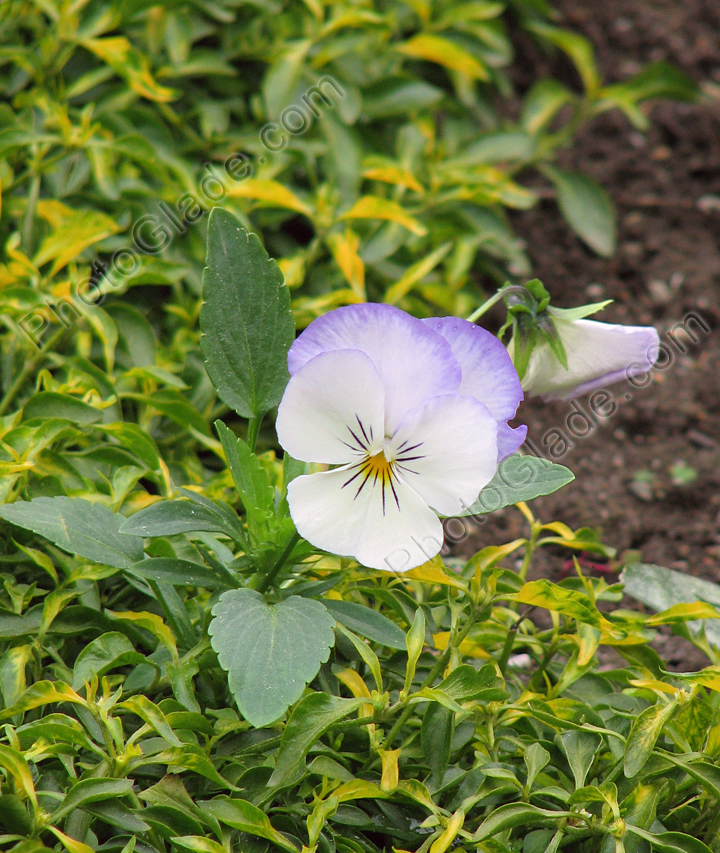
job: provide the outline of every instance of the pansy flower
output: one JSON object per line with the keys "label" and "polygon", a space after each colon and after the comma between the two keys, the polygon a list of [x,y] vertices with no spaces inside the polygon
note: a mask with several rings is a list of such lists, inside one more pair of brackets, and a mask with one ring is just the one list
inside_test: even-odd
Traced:
{"label": "pansy flower", "polygon": [[493,335],[469,322],[454,318],[419,320],[396,308],[381,303],[345,306],[316,319],[296,340],[288,353],[290,379],[280,404],[276,425],[280,444],[293,458],[332,466],[329,470],[298,477],[289,484],[287,501],[298,532],[318,549],[354,558],[370,568],[404,572],[427,561],[441,550],[444,530],[438,516],[454,516],[467,509],[494,475],[499,461],[517,450],[525,439],[527,428],[507,426],[523,396],[517,373],[505,348]]}
{"label": "pansy flower", "polygon": [[[541,341],[534,347],[522,380],[522,388],[531,396],[540,396],[544,401],[572,399],[619,381],[646,374],[652,367],[659,354],[659,334],[653,327],[628,326],[583,319],[564,319],[556,308],[552,317],[555,328],[564,348],[567,359],[567,369],[560,364],[547,341]],[[512,355],[512,342],[509,350]]]}

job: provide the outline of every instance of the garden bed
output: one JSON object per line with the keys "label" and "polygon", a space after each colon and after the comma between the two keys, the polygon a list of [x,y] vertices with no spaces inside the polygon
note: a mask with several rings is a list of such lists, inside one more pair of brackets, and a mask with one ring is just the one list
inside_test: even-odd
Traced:
{"label": "garden bed", "polygon": [[[720,320],[720,101],[707,98],[697,106],[667,102],[654,106],[651,129],[645,135],[633,130],[618,112],[603,114],[586,126],[560,160],[561,167],[586,171],[613,195],[619,214],[619,249],[614,257],[606,260],[588,251],[566,226],[550,199],[528,211],[512,213],[514,229],[525,239],[537,275],[549,289],[555,303],[569,306],[609,298],[616,300],[599,318],[612,322],[656,325],[673,358],[646,388],[612,386],[618,410],[590,431],[579,416],[566,425],[575,408],[570,403],[529,401],[522,405],[519,421],[529,424],[529,438],[539,450],[552,428],[560,430],[573,445],[566,450],[551,437],[556,459],[576,472],[576,481],[555,495],[538,499],[534,505],[541,519],[560,518],[570,526],[602,524],[603,537],[620,551],[638,549],[644,560],[720,581],[720,345],[715,329]],[[654,4],[609,2],[582,9],[569,1],[562,4],[566,24],[587,35],[595,45],[602,75],[610,81],[622,79],[645,62],[669,59],[710,92],[720,93],[720,6],[701,0],[677,0]],[[518,535],[524,520],[511,509],[492,515],[466,549]],[[539,64],[570,85],[576,85],[572,68],[544,58],[530,42],[522,41],[528,73]],[[693,311],[711,328],[708,334],[696,326],[697,345],[675,332],[676,347],[666,334]],[[559,577],[566,557],[546,555],[537,565],[542,574]],[[683,484],[681,463],[695,471],[697,478]],[[524,82],[521,68],[515,80],[521,92]]]}

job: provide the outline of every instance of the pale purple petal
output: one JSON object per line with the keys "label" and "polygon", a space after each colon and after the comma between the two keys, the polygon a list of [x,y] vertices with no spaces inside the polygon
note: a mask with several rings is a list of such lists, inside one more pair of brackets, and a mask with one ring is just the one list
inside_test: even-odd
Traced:
{"label": "pale purple petal", "polygon": [[381,449],[384,441],[384,391],[380,376],[368,356],[356,350],[338,350],[333,352],[323,353],[310,360],[291,377],[279,406],[276,427],[279,443],[293,457],[302,461],[335,464],[345,464],[365,457],[367,451],[372,455]]}
{"label": "pale purple petal", "polygon": [[498,463],[509,457],[516,452],[526,440],[528,428],[526,425],[521,425],[516,428],[511,427],[505,423],[500,423],[498,426],[497,443],[498,449]]}
{"label": "pale purple petal", "polygon": [[423,322],[449,342],[462,371],[462,380],[458,392],[473,397],[486,406],[498,422],[506,421],[514,416],[519,404],[523,399],[523,390],[512,360],[502,342],[488,331],[461,318],[446,317],[442,318],[428,318]]}
{"label": "pale purple petal", "polygon": [[360,490],[357,479],[351,482],[352,470],[342,469],[297,477],[288,486],[288,500],[292,517],[299,533],[314,546],[338,555],[354,557],[365,566],[386,571],[404,572],[424,563],[441,551],[444,535],[442,524],[435,514],[409,486],[396,480],[393,494],[388,491],[383,502],[380,484],[370,481]]}
{"label": "pale purple petal", "polygon": [[470,396],[452,395],[433,398],[404,420],[391,442],[391,456],[394,460],[398,474],[427,504],[443,515],[457,515],[465,511],[476,499],[481,489],[492,479],[497,469],[497,423],[485,406]]}
{"label": "pale purple petal", "polygon": [[567,370],[558,362],[547,343],[540,343],[534,348],[522,384],[528,394],[540,396],[544,400],[568,400],[620,381],[648,373],[657,358],[659,350],[659,334],[653,327],[617,325],[582,319],[572,321],[554,317],[554,322],[566,352],[568,363]]}
{"label": "pale purple petal", "polygon": [[311,359],[321,353],[342,349],[357,349],[369,356],[380,374],[385,389],[386,411],[386,435],[392,435],[401,421],[411,412],[423,404],[428,398],[457,391],[461,380],[461,370],[448,342],[421,321],[392,306],[381,304],[363,304],[341,307],[314,320],[292,345],[288,357],[288,366],[292,376]]}

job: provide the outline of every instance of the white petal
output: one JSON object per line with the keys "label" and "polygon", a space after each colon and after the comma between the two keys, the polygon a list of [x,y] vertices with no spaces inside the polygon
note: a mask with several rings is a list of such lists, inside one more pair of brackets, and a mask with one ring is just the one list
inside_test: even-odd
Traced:
{"label": "white petal", "polygon": [[431,397],[456,391],[461,381],[461,370],[448,342],[421,321],[390,305],[368,303],[342,307],[314,320],[292,345],[288,355],[288,364],[291,376],[318,353],[341,349],[357,349],[369,356],[380,374],[386,393],[386,434],[392,435],[403,418]]}
{"label": "white petal", "polygon": [[366,455],[365,447],[375,452],[381,448],[384,440],[384,391],[380,376],[367,355],[355,350],[337,350],[319,355],[307,363],[291,377],[279,406],[276,426],[279,443],[291,456],[302,461],[338,464],[352,462]]}
{"label": "white petal", "polygon": [[471,396],[485,405],[498,422],[505,421],[514,416],[519,404],[523,399],[523,392],[517,372],[505,347],[499,339],[485,329],[465,320],[452,317],[426,319],[422,321],[447,340],[462,370],[462,380],[458,390],[460,394]]}
{"label": "white petal", "polygon": [[559,399],[571,399],[601,387],[645,373],[651,368],[658,355],[659,336],[655,328],[618,325],[583,319],[572,321],[553,317],[554,322],[565,349],[568,362],[567,370],[558,362],[547,343],[541,343],[533,350],[522,385],[529,394],[541,396],[544,400]]}
{"label": "white petal", "polygon": [[299,533],[317,548],[336,554],[353,557],[366,566],[382,570],[398,572],[407,571],[429,560],[441,550],[444,535],[442,525],[437,517],[410,487],[395,479],[394,490],[386,489],[384,508],[381,486],[368,481],[359,492],[358,479],[348,483],[354,472],[346,468],[298,477],[288,486],[288,499],[291,515]]}
{"label": "white petal", "polygon": [[445,516],[456,515],[471,506],[480,491],[492,478],[496,472],[498,455],[497,436],[497,423],[485,406],[473,398],[459,395],[435,397],[406,419],[393,437],[391,444],[399,475],[429,505]]}

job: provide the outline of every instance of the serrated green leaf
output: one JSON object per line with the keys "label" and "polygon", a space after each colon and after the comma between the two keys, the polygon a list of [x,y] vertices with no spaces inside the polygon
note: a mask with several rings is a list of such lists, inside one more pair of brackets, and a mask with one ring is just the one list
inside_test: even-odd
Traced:
{"label": "serrated green leaf", "polygon": [[306,684],[316,675],[321,664],[326,661],[335,638],[333,628],[335,621],[322,603],[293,595],[275,605],[269,605],[260,593],[250,589],[226,590],[212,609],[214,618],[208,629],[221,666],[229,673],[229,683],[241,713],[253,726],[262,727],[277,720],[302,694]]}
{"label": "serrated green leaf", "polygon": [[48,539],[64,550],[90,560],[119,568],[128,568],[143,558],[142,540],[137,537],[119,533],[124,519],[99,503],[92,503],[83,499],[60,496],[50,498],[42,497],[29,501],[20,501],[0,507],[0,517],[16,525],[32,531]]}
{"label": "serrated green leaf", "polygon": [[515,454],[501,462],[493,479],[480,493],[477,500],[460,516],[468,516],[492,512],[505,506],[534,499],[539,496],[551,494],[574,480],[574,475],[568,468],[534,456]]}
{"label": "serrated green leaf", "polygon": [[203,305],[200,318],[202,332],[201,343],[209,375],[224,402],[244,418],[258,418],[279,402],[288,380],[287,353],[294,338],[294,321],[290,306],[290,295],[277,264],[269,258],[256,235],[247,233],[231,213],[216,207],[210,214],[206,267],[203,276]]}

